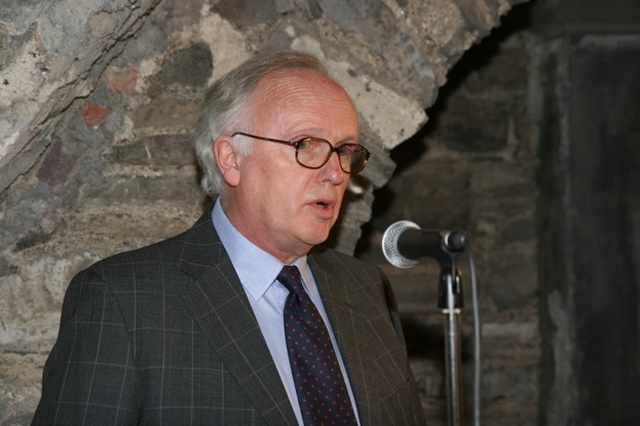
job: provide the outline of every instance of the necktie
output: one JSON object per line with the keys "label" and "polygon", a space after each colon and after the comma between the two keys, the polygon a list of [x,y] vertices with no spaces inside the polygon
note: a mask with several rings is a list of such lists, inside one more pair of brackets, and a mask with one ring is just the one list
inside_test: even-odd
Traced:
{"label": "necktie", "polygon": [[356,420],[345,382],[326,326],[317,309],[303,288],[298,267],[285,265],[277,278],[290,292],[286,300],[284,312],[285,337],[295,385],[303,419],[305,425],[356,425]]}

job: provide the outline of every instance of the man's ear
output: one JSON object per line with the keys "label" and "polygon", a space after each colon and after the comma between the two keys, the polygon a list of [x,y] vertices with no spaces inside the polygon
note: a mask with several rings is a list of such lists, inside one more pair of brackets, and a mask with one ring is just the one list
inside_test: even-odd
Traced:
{"label": "man's ear", "polygon": [[226,183],[231,186],[237,186],[240,181],[240,168],[241,156],[235,152],[232,142],[228,136],[218,136],[213,142],[213,149],[215,158],[222,175]]}

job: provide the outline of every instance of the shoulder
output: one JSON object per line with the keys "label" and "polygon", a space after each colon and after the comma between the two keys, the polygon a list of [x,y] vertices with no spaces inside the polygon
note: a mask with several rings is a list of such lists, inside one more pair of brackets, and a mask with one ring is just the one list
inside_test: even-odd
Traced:
{"label": "shoulder", "polygon": [[361,291],[365,293],[378,295],[379,297],[384,298],[384,294],[388,291],[389,281],[381,269],[376,265],[341,252],[331,249],[325,249],[312,253],[309,257],[309,263],[316,276],[320,273],[325,274],[328,280],[336,282],[350,291]]}
{"label": "shoulder", "polygon": [[159,261],[164,261],[178,253],[185,239],[185,233],[161,240],[155,243],[130,250],[115,253],[93,264],[90,268],[95,269],[115,266],[121,264],[126,264],[132,262]]}
{"label": "shoulder", "polygon": [[96,262],[87,268],[88,271],[101,275],[113,273],[119,271],[132,271],[138,269],[146,269],[158,264],[166,264],[172,261],[179,252],[184,240],[184,233],[177,236],[157,242],[153,244],[127,251],[116,253]]}

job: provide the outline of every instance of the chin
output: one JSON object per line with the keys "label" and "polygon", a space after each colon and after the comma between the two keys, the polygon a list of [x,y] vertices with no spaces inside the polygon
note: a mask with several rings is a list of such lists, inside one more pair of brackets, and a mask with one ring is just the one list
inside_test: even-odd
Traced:
{"label": "chin", "polygon": [[328,231],[324,231],[321,233],[315,233],[311,235],[307,234],[306,238],[304,239],[310,246],[314,246],[325,242],[329,236],[329,232]]}

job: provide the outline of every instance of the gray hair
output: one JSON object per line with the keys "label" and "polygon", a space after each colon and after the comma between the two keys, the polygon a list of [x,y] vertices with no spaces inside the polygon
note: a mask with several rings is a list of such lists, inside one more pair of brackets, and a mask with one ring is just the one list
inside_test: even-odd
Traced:
{"label": "gray hair", "polygon": [[[329,76],[328,72],[320,60],[311,54],[293,51],[281,51],[256,55],[215,82],[206,92],[196,127],[193,141],[196,154],[202,173],[201,184],[202,189],[210,196],[223,195],[224,181],[215,159],[213,151],[213,141],[220,135],[230,134],[238,124],[241,114],[260,80],[269,75],[281,71],[296,69],[308,69]],[[235,149],[242,155],[247,155],[251,152],[252,142],[249,138],[239,138],[235,142]]]}

